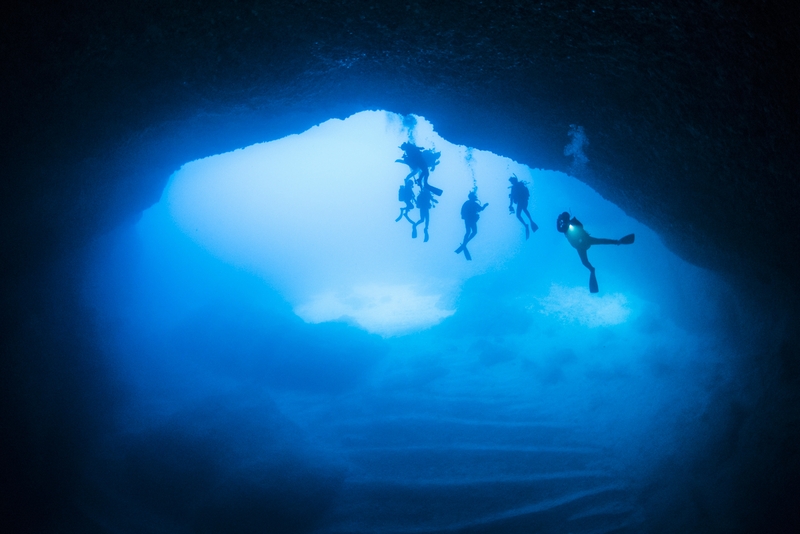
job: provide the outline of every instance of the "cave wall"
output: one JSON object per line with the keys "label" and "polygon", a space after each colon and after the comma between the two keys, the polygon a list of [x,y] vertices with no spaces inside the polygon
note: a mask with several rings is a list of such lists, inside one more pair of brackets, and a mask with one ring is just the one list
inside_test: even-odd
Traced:
{"label": "cave wall", "polygon": [[[579,177],[657,232],[671,248],[687,260],[728,274],[765,324],[779,317],[785,337],[795,317],[798,185],[796,156],[800,132],[800,44],[798,4],[790,2],[636,2],[547,2],[145,1],[125,3],[82,0],[61,2],[15,2],[4,4],[0,37],[2,159],[7,164],[2,183],[3,373],[4,457],[4,516],[19,519],[20,530],[39,531],[41,517],[57,517],[80,466],[83,445],[103,416],[87,409],[111,398],[87,333],[91,316],[80,307],[64,258],[96,236],[128,220],[156,201],[169,175],[186,161],[301,131],[326,119],[373,108],[424,115],[450,141],[500,153],[534,167],[568,171],[572,162],[563,152],[570,124],[583,125],[591,144],[585,149],[590,163]],[[798,343],[791,336],[758,361],[754,394],[769,417],[759,422],[756,410],[743,420],[784,449],[757,444],[739,453],[751,457],[767,446],[769,474],[778,472],[797,451],[792,447]],[[777,508],[785,515],[797,486],[797,465],[777,485],[785,490]],[[750,463],[742,499],[768,484]],[[754,526],[776,510],[767,506],[749,521]]]}

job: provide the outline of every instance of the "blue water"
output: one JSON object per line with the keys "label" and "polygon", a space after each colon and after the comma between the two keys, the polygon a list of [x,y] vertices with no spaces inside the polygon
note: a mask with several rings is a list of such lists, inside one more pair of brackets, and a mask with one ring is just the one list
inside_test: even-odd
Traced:
{"label": "blue water", "polygon": [[[413,128],[392,113],[376,112],[327,125],[287,140],[212,158],[201,173],[192,163],[171,178],[161,202],[145,212],[136,226],[121,228],[97,242],[85,284],[86,301],[96,310],[99,339],[120,390],[115,425],[97,446],[102,459],[89,475],[103,491],[83,498],[87,512],[113,532],[639,532],[650,513],[666,469],[689,461],[702,450],[709,423],[703,419],[712,391],[731,378],[736,347],[728,345],[725,283],[669,253],[655,234],[573,178],[446,143],[421,117]],[[409,169],[391,159],[401,157],[397,141],[411,137],[421,146],[435,144],[443,159],[429,180],[446,190],[432,214],[430,243],[411,238],[409,223],[398,221],[397,187]],[[592,246],[588,255],[597,269],[601,293],[589,294],[587,269],[555,226],[556,215],[570,209],[594,236],[616,238],[636,232],[634,246]],[[464,231],[457,210],[475,184],[487,207],[471,247],[473,263],[453,253]],[[521,223],[507,213],[508,177],[512,171],[527,180],[532,192],[531,214],[541,228],[526,241]],[[268,155],[260,168],[254,152]],[[383,166],[363,154],[380,154]],[[336,151],[319,153],[334,142]]]}

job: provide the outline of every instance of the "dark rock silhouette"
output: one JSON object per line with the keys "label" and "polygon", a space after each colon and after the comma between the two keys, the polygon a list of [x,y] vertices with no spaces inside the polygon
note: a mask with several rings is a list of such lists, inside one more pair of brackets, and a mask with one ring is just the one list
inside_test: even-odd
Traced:
{"label": "dark rock silhouette", "polygon": [[605,6],[474,3],[460,10],[445,2],[419,4],[318,2],[88,2],[13,2],[3,5],[1,149],[4,163],[0,268],[3,276],[2,397],[3,420],[2,517],[11,532],[97,532],[103,530],[74,502],[101,429],[110,424],[117,397],[92,329],[95,319],[79,297],[80,250],[98,236],[130,221],[158,199],[171,173],[187,161],[296,133],[325,120],[372,108],[423,115],[451,142],[493,151],[535,167],[567,171],[572,163],[564,154],[570,124],[579,124],[590,140],[583,180],[635,218],[652,227],[673,251],[695,264],[724,273],[733,284],[731,314],[750,312],[748,326],[733,337],[750,351],[737,365],[750,377],[742,392],[716,392],[714,408],[696,418],[727,421],[725,432],[710,438],[692,459],[662,467],[658,484],[639,491],[652,531],[711,532],[793,532],[800,531],[796,362],[800,359],[796,332],[798,291],[794,258],[798,249],[798,109],[800,17],[796,3],[620,2]]}

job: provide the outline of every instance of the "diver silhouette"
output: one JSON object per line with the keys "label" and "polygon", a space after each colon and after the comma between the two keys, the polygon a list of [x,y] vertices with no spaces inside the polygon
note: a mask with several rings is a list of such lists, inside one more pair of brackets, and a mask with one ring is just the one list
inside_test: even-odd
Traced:
{"label": "diver silhouette", "polygon": [[461,217],[465,223],[466,232],[463,241],[459,247],[455,252],[460,254],[463,250],[466,259],[471,261],[471,256],[467,248],[468,242],[474,238],[477,233],[477,222],[480,218],[479,213],[485,209],[489,204],[487,203],[481,206],[476,194],[475,189],[469,193],[467,201],[462,205],[461,212]]}
{"label": "diver silhouette", "polygon": [[439,196],[442,194],[442,190],[428,184],[429,172],[434,169],[438,163],[438,158],[442,154],[431,149],[424,150],[410,142],[405,142],[400,147],[404,152],[403,157],[395,161],[408,165],[411,171],[406,178],[409,179],[416,176],[415,182],[422,188],[428,188],[435,194]]}
{"label": "diver silhouette", "polygon": [[[516,216],[523,225],[525,229],[526,240],[530,235],[530,231],[536,232],[539,226],[534,223],[528,210],[528,204],[530,195],[529,191],[524,182],[519,181],[515,174],[508,179],[511,183],[509,198],[510,198],[509,213],[514,213],[514,209],[513,205],[517,203]],[[530,222],[530,230],[528,224],[526,224],[521,215],[522,211],[526,214]]]}
{"label": "diver silhouette", "polygon": [[405,206],[400,208],[400,215],[395,220],[395,222],[399,222],[404,216],[413,226],[414,221],[409,218],[408,214],[414,207],[414,200],[413,183],[411,179],[408,177],[404,179],[404,185],[400,186],[398,193],[398,200],[401,202],[405,202]]}
{"label": "diver silhouette", "polygon": [[565,235],[570,244],[578,251],[582,264],[590,270],[590,279],[589,284],[591,293],[596,293],[599,291],[595,273],[595,269],[589,262],[587,254],[587,250],[593,245],[608,245],[633,244],[635,237],[634,233],[627,235],[618,240],[592,237],[583,227],[582,223],[575,218],[570,218],[569,212],[563,212],[557,219],[557,230]]}
{"label": "diver silhouette", "polygon": [[428,227],[429,229],[430,215],[430,210],[438,201],[436,200],[428,189],[422,189],[417,196],[416,201],[417,206],[420,212],[420,219],[415,223],[412,232],[412,238],[417,238],[417,226],[423,222],[425,223],[424,230],[424,242],[428,242],[429,238]]}

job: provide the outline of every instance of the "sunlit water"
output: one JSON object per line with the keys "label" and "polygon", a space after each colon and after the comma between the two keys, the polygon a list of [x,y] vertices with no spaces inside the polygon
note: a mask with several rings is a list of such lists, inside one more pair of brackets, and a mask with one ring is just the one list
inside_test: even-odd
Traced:
{"label": "sunlit water", "polygon": [[[729,349],[716,332],[719,282],[667,252],[655,234],[578,181],[562,173],[533,169],[494,154],[447,143],[423,118],[412,121],[387,112],[363,112],[344,121],[332,120],[302,134],[185,164],[171,179],[160,202],[145,212],[135,228],[119,230],[97,246],[94,270],[87,275],[87,300],[97,309],[106,354],[129,392],[108,446],[115,451],[98,475],[110,489],[98,517],[114,524],[114,510],[127,510],[121,532],[172,530],[262,532],[264,523],[286,532],[431,532],[463,530],[562,532],[636,531],[643,518],[638,494],[665,458],[690,453],[693,442],[685,427],[705,405],[709,384],[728,372],[722,364]],[[408,171],[398,146],[408,139],[442,154],[429,182],[445,190],[431,216],[430,242],[411,238],[411,224],[400,219],[397,191]],[[634,246],[592,246],[588,256],[597,269],[601,293],[589,294],[588,272],[555,224],[556,215],[567,209],[580,219],[593,236],[615,238],[636,232]],[[532,216],[541,228],[526,241],[522,224],[508,212],[508,178],[512,173],[529,183]],[[473,186],[488,207],[481,215],[470,262],[455,252],[465,230],[458,211]]]}

